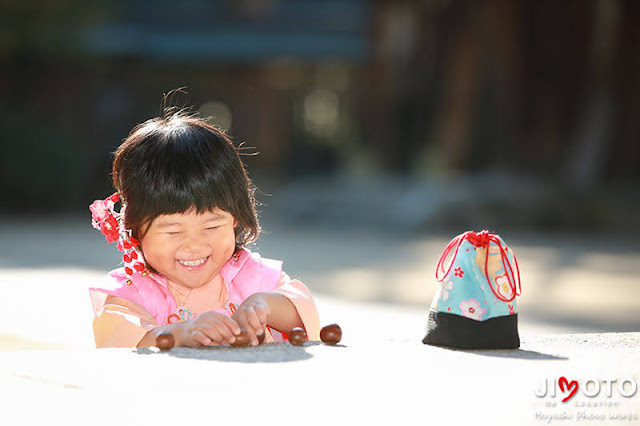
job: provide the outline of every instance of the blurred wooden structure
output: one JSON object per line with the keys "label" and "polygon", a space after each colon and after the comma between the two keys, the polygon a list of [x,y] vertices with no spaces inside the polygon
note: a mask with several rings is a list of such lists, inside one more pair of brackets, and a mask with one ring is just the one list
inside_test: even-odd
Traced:
{"label": "blurred wooden structure", "polygon": [[[58,5],[43,1],[8,4],[3,14],[9,23],[0,39],[1,126],[0,195],[6,205],[30,207],[32,199],[73,204],[108,189],[109,155],[134,124],[159,113],[163,93],[185,85],[191,95],[183,101],[196,107],[227,108],[231,119],[230,134],[262,154],[249,160],[252,169],[287,176],[345,170],[425,175],[498,170],[547,177],[580,192],[622,182],[636,182],[640,177],[640,28],[640,3],[632,0],[485,0],[399,0],[267,0],[169,2],[104,0],[89,5],[77,0]],[[27,190],[6,184],[19,179],[28,181]],[[61,184],[68,188],[64,196],[51,194]],[[29,157],[31,161],[16,163],[16,158]]]}

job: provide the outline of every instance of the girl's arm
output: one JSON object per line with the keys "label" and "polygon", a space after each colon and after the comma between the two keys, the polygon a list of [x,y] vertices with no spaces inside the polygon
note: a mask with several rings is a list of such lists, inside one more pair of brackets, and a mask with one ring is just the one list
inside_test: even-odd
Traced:
{"label": "girl's arm", "polygon": [[[294,327],[305,327],[294,304],[285,296],[276,292],[260,292],[252,295],[243,302],[232,316],[238,323],[243,328],[248,331],[252,342],[255,334],[259,334],[267,325],[279,331],[287,333]],[[255,341],[257,345],[257,338]]]}
{"label": "girl's arm", "polygon": [[287,333],[294,327],[304,327],[304,324],[293,302],[283,295],[277,292],[262,293],[262,294],[270,308],[271,313],[267,318],[267,325],[279,331]]}
{"label": "girl's arm", "polygon": [[[279,283],[274,292],[286,297],[294,306],[302,322],[309,341],[320,340],[320,324],[318,312],[314,299],[309,289],[300,281],[296,279],[291,279],[287,274],[283,272]],[[288,334],[290,328],[283,330]]]}
{"label": "girl's arm", "polygon": [[103,308],[98,313],[93,323],[96,347],[144,347],[155,346],[157,336],[164,331],[171,332],[175,339],[175,346],[188,346],[197,347],[203,345],[209,345],[214,342],[221,343],[233,343],[235,337],[240,331],[238,324],[226,315],[213,312],[207,312],[190,321],[180,322],[164,326],[157,326],[156,321],[150,313],[140,306],[129,300],[108,295]]}
{"label": "girl's arm", "polygon": [[294,327],[304,327],[304,324],[293,302],[283,295],[277,292],[262,292],[254,294],[245,300],[231,318],[212,311],[202,314],[193,320],[176,323],[158,327],[148,330],[138,342],[137,347],[155,346],[157,336],[163,332],[170,332],[174,337],[176,346],[188,346],[197,347],[201,345],[209,345],[213,342],[224,343],[233,343],[242,326],[248,333],[251,344],[255,346],[259,343],[256,335],[262,333],[267,325],[279,331],[287,333]]}
{"label": "girl's arm", "polygon": [[155,320],[152,315],[138,305],[126,299],[120,298],[113,296],[108,296],[105,301],[101,309],[97,312],[93,322],[93,327],[95,342],[97,348],[111,347],[135,347],[140,340],[148,331],[156,326]]}
{"label": "girl's arm", "polygon": [[176,324],[172,324],[167,326],[162,326],[156,327],[148,331],[140,340],[137,344],[137,347],[150,347],[156,345],[156,339],[159,334],[163,332],[170,332],[174,336],[175,342],[175,346],[180,346],[181,338],[179,331],[176,327],[171,327]]}
{"label": "girl's arm", "polygon": [[157,336],[163,332],[169,332],[174,336],[175,342],[175,346],[188,346],[193,347],[206,346],[210,345],[214,342],[219,343],[234,343],[236,335],[240,334],[240,327],[234,320],[225,315],[213,311],[209,311],[197,316],[196,318],[188,321],[179,322],[151,329],[142,337],[137,345],[139,347],[155,346]]}
{"label": "girl's arm", "polygon": [[316,307],[310,292],[306,286],[297,280],[292,280],[283,272],[278,287],[272,292],[263,292],[255,293],[244,301],[232,316],[248,333],[252,344],[257,345],[256,333],[262,332],[267,325],[281,332],[288,333],[293,327],[303,327],[306,331],[309,340],[318,340],[320,325]]}

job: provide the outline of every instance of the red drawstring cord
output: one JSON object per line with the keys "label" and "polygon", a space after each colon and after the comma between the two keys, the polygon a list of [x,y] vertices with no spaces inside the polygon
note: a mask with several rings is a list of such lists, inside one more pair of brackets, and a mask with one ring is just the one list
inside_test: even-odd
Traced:
{"label": "red drawstring cord", "polygon": [[[457,256],[460,247],[464,240],[467,240],[476,246],[486,248],[485,264],[484,273],[491,289],[495,296],[502,301],[509,302],[513,301],[515,297],[521,295],[521,285],[519,268],[517,260],[514,253],[513,256],[517,277],[514,272],[506,250],[502,245],[500,240],[495,234],[490,234],[486,229],[478,233],[472,231],[468,231],[453,238],[449,243],[443,252],[438,262],[436,269],[436,278],[440,283],[449,274]],[[497,293],[488,275],[488,266],[489,252],[491,241],[498,245],[500,252],[503,268],[506,273],[508,282],[513,292],[512,298],[506,299]],[[455,246],[455,253],[445,273],[444,265],[449,255]],[[444,271],[444,275],[439,274]]]}

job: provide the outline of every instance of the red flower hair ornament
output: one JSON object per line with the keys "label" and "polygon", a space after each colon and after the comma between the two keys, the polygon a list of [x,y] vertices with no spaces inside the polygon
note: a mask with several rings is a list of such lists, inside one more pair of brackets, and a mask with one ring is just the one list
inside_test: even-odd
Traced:
{"label": "red flower hair ornament", "polygon": [[125,272],[130,279],[135,271],[142,273],[146,276],[147,271],[143,256],[139,247],[140,243],[137,239],[131,236],[131,230],[124,229],[124,217],[126,206],[123,205],[118,213],[115,209],[115,205],[119,200],[119,195],[117,192],[104,200],[97,200],[92,203],[89,208],[92,214],[92,226],[101,232],[109,243],[117,242],[117,249],[123,252],[123,259],[125,266]]}

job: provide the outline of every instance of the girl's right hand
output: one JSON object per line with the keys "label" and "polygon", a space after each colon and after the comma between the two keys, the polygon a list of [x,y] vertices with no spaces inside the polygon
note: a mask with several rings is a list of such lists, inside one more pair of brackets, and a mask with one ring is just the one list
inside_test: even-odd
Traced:
{"label": "girl's right hand", "polygon": [[191,320],[183,322],[175,323],[167,327],[167,331],[171,332],[176,340],[176,346],[188,346],[192,347],[207,346],[214,342],[222,344],[227,343],[232,344],[235,340],[235,336],[240,334],[240,327],[236,321],[225,315],[212,311],[208,311]]}

